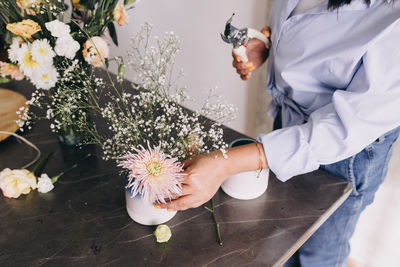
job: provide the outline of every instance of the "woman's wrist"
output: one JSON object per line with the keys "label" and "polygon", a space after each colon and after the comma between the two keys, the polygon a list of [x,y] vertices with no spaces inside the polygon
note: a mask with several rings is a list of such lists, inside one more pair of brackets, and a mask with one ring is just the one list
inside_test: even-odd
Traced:
{"label": "woman's wrist", "polygon": [[225,158],[220,150],[217,152],[216,157],[220,162],[224,178],[224,180],[229,177],[233,175],[241,172],[250,171],[254,171],[266,168],[268,168],[267,158],[264,152],[263,145],[260,143],[254,143],[227,149]]}
{"label": "woman's wrist", "polygon": [[222,182],[231,176],[235,174],[235,171],[232,165],[233,163],[232,161],[227,154],[229,150],[223,153],[221,150],[217,150],[219,151],[215,151],[208,154],[211,158],[212,156],[213,161],[217,161],[216,164],[217,168],[215,171],[219,172],[219,177],[221,177]]}

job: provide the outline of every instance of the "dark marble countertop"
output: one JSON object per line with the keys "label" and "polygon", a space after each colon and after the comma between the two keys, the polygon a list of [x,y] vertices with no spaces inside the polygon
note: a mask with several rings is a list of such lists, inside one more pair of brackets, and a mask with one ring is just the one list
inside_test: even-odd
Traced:
{"label": "dark marble countertop", "polygon": [[[345,182],[322,171],[317,171],[293,178],[285,183],[278,181],[272,173],[266,194],[254,200],[236,200],[220,191],[215,196],[216,217],[220,224],[223,246],[219,246],[211,214],[202,207],[180,212],[166,224],[172,229],[172,237],[168,243],[157,244],[153,233],[155,227],[139,225],[131,220],[125,209],[125,199],[123,181],[114,163],[102,161],[98,148],[90,146],[80,149],[62,146],[58,141],[56,135],[51,133],[46,122],[40,122],[29,132],[22,135],[38,146],[42,152],[53,151],[54,153],[47,164],[44,172],[52,176],[62,172],[89,152],[95,155],[83,162],[75,169],[59,179],[54,190],[46,194],[41,194],[36,191],[16,199],[10,199],[0,196],[0,266],[279,266],[286,261],[350,194],[351,186]],[[0,142],[0,170],[6,167],[17,168],[30,161],[34,156],[33,150],[12,137]],[[243,136],[229,128],[226,135],[227,142]]]}

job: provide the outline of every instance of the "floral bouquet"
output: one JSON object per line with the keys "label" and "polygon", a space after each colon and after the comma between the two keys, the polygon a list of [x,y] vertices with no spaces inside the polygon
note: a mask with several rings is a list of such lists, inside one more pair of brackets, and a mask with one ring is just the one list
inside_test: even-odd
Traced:
{"label": "floral bouquet", "polygon": [[103,107],[98,110],[106,121],[111,134],[105,136],[104,131],[97,131],[94,135],[94,139],[103,149],[105,159],[115,159],[128,173],[128,187],[131,191],[133,197],[138,194],[145,200],[153,203],[164,202],[180,194],[183,168],[179,161],[197,154],[218,150],[224,151],[227,147],[223,139],[223,131],[221,123],[234,119],[236,110],[233,106],[225,103],[211,90],[205,102],[200,109],[193,111],[183,107],[193,105],[193,101],[186,92],[186,88],[178,85],[177,81],[182,75],[182,71],[176,75],[173,70],[176,54],[179,50],[179,39],[171,32],[165,34],[163,38],[155,37],[154,46],[151,39],[151,25],[145,24],[136,36],[131,39],[130,50],[125,58],[127,67],[134,70],[133,88],[124,88],[121,83],[120,90],[111,90]]}
{"label": "floral bouquet", "polygon": [[[19,80],[26,78],[37,88],[28,104],[44,109],[47,118],[52,120],[51,128],[60,134],[69,133],[73,138],[76,133],[84,133],[86,125],[90,123],[88,111],[92,105],[96,103],[96,92],[101,82],[93,76],[93,67],[100,67],[106,64],[109,53],[108,45],[103,38],[107,32],[116,45],[118,42],[114,22],[123,27],[128,21],[125,7],[133,4],[136,0],[125,0],[124,5],[115,0],[74,0],[70,1],[52,0],[1,0],[0,5],[0,20],[7,26],[3,29],[8,49],[8,62],[0,62],[0,76]],[[22,128],[25,121],[33,115],[25,110],[21,112],[19,123]],[[66,2],[72,4],[70,8]],[[73,139],[69,141],[77,141]]]}

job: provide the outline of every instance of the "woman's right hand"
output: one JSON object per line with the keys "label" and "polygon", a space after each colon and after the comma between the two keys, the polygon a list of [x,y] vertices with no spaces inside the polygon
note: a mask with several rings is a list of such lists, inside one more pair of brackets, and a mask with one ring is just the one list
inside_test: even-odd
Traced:
{"label": "woman's right hand", "polygon": [[[255,70],[261,66],[265,62],[268,57],[269,53],[269,49],[266,47],[264,42],[258,39],[254,38],[247,43],[247,48],[246,50],[249,62],[244,63],[239,56],[232,54],[233,58],[233,66],[236,70],[242,80],[249,80],[251,72]],[[270,33],[270,29],[267,25],[266,27],[262,28],[261,32],[269,38]]]}
{"label": "woman's right hand", "polygon": [[[268,164],[262,144],[253,143],[230,148],[226,152],[225,158],[220,150],[206,154],[201,154],[189,159],[184,162],[185,174],[182,183],[182,191],[179,198],[163,204],[155,204],[155,208],[165,208],[171,210],[185,210],[189,208],[194,208],[199,206],[211,199],[218,190],[222,183],[230,176],[237,173],[247,171],[253,171],[262,168],[268,168]],[[259,165],[261,160],[262,166]]]}
{"label": "woman's right hand", "polygon": [[235,168],[230,166],[229,158],[225,159],[220,151],[198,155],[184,161],[185,175],[182,182],[182,191],[180,197],[165,204],[156,204],[155,207],[160,208],[165,208],[169,210],[185,210],[189,208],[196,208],[208,201],[214,196],[225,179],[231,175],[230,170]]}

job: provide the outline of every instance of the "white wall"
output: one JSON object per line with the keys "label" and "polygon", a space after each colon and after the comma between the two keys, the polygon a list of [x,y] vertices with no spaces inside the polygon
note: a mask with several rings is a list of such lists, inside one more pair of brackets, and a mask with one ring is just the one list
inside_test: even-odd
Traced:
{"label": "white wall", "polygon": [[[238,131],[254,136],[255,118],[259,88],[265,89],[265,68],[259,71],[250,82],[242,82],[232,67],[231,46],[223,42],[220,37],[220,32],[222,32],[226,21],[232,14],[236,13],[233,25],[240,27],[251,27],[260,29],[267,24],[269,0],[217,0],[188,1],[182,0],[143,0],[136,4],[136,8],[130,11],[130,23],[126,26],[118,29],[119,43],[119,48],[111,47],[112,55],[122,55],[128,48],[129,36],[136,32],[145,21],[154,24],[153,33],[160,36],[166,31],[172,31],[180,37],[182,49],[177,58],[177,70],[183,68],[186,75],[181,83],[187,85],[189,94],[196,99],[203,100],[207,90],[217,85],[220,92],[229,103],[233,103],[239,110],[237,119],[228,125]],[[129,78],[129,72],[126,76]]]}

